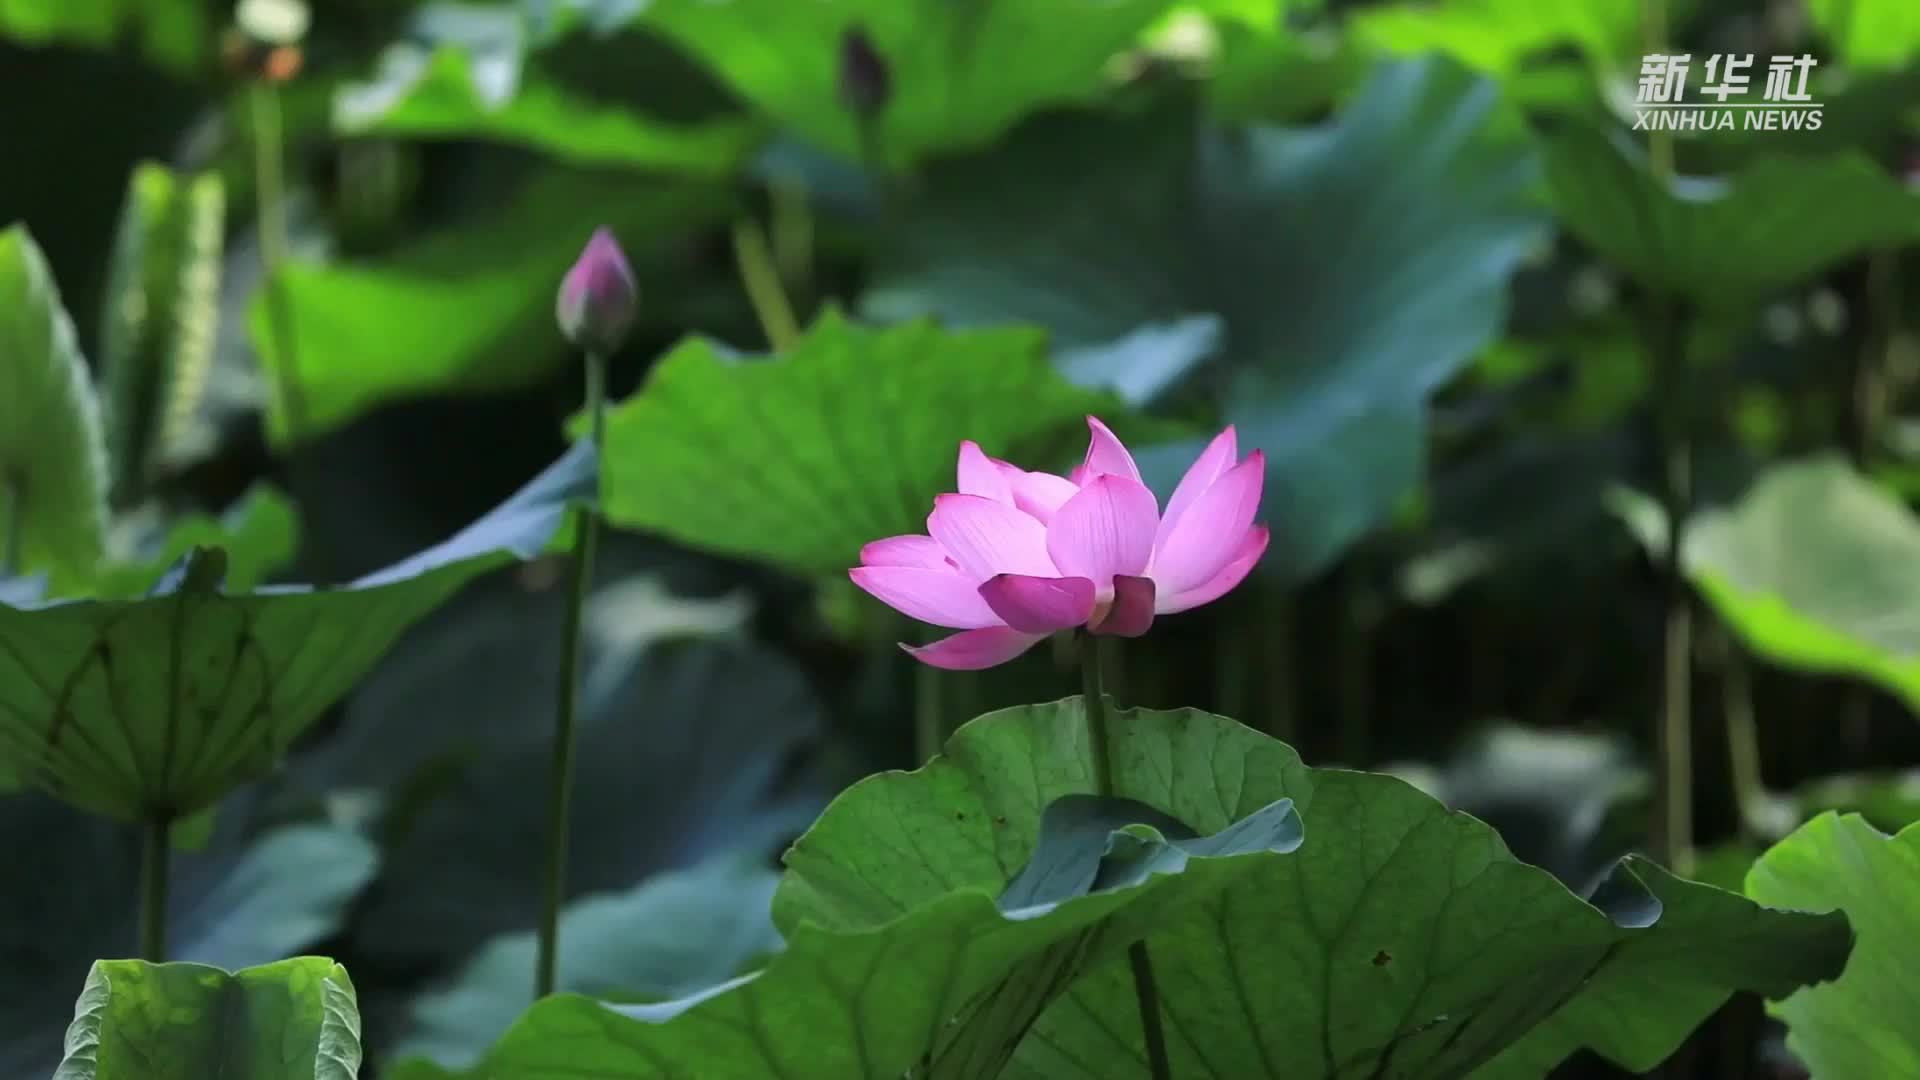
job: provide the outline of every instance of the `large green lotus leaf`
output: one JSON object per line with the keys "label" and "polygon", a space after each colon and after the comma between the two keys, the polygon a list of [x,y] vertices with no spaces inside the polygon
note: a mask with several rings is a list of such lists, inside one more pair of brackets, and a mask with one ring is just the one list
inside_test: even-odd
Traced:
{"label": "large green lotus leaf", "polygon": [[784,355],[765,359],[737,357],[702,339],[688,340],[662,359],[642,389],[609,413],[603,498],[610,520],[717,552],[750,557],[803,573],[833,574],[855,564],[862,544],[887,535],[922,532],[935,495],[953,489],[957,447],[965,438],[1030,467],[1049,465],[1055,452],[1085,442],[1085,414],[1098,413],[1127,431],[1117,398],[1076,387],[1050,369],[1041,333],[1026,329],[949,333],[925,321],[878,330],[858,325],[830,310]]}
{"label": "large green lotus leaf", "polygon": [[225,556],[216,549],[198,549],[145,596],[135,600],[83,600],[26,607],[0,606],[0,744],[14,775],[82,808],[124,820],[181,819],[211,805],[235,786],[272,768],[298,733],[358,680],[405,628],[484,570],[539,553],[555,538],[571,499],[590,496],[596,473],[591,445],[580,444],[506,503],[441,545],[340,588],[273,587],[232,595],[220,588]]}
{"label": "large green lotus leaf", "polygon": [[62,306],[48,265],[24,225],[0,230],[0,577],[43,570],[56,592],[81,586],[91,579],[104,552],[106,536],[106,461],[99,411],[70,318]]}
{"label": "large green lotus leaf", "polygon": [[186,963],[154,964],[136,960],[102,960],[95,964],[78,999],[67,1037],[67,1053],[53,1080],[199,1080],[219,1076],[244,1076],[252,1080],[356,1080],[361,1059],[360,1020],[353,985],[343,966],[321,957],[300,957],[231,973],[216,967]]}
{"label": "large green lotus leaf", "polygon": [[[1442,59],[1383,64],[1334,122],[1317,128],[1217,128],[1184,107],[1035,122],[993,154],[953,163],[928,178],[925,198],[908,206],[863,305],[867,313],[889,319],[932,313],[961,326],[1033,321],[1070,347],[1112,342],[1141,326],[1213,315],[1225,320],[1218,369],[1209,385],[1224,417],[1239,426],[1241,446],[1264,448],[1270,466],[1262,513],[1277,537],[1264,566],[1291,577],[1308,577],[1383,518],[1422,475],[1426,399],[1496,335],[1505,319],[1507,276],[1543,234],[1544,219],[1529,204],[1537,163],[1491,84]],[[1139,457],[1163,497],[1200,447],[1183,443]]]}
{"label": "large green lotus leaf", "polygon": [[1746,893],[1762,903],[1813,911],[1844,911],[1860,940],[1842,977],[1830,983],[1808,987],[1769,1005],[1769,1011],[1788,1025],[1788,1048],[1818,1077],[1899,1077],[1920,1075],[1920,1032],[1912,1020],[1920,1011],[1920,889],[1920,826],[1908,826],[1892,837],[1880,832],[1857,814],[1822,813],[1767,851],[1746,875]]}
{"label": "large green lotus leaf", "polygon": [[104,50],[117,48],[130,39],[137,42],[144,56],[155,64],[184,75],[192,75],[210,50],[213,36],[206,5],[193,0],[0,0],[0,37],[31,47],[54,45],[80,46]]}
{"label": "large green lotus leaf", "polygon": [[[1593,436],[1570,435],[1563,430],[1511,433],[1466,453],[1453,455],[1429,476],[1425,509],[1418,527],[1395,535],[1397,592],[1410,603],[1424,607],[1436,605],[1470,584],[1485,582],[1504,590],[1502,604],[1533,592],[1546,605],[1558,604],[1560,597],[1540,585],[1614,574],[1624,543],[1593,544],[1592,537],[1605,534],[1610,523],[1603,495],[1623,474],[1633,452],[1630,440],[1617,428]],[[1591,353],[1581,357],[1583,372],[1600,367]]]}
{"label": "large green lotus leaf", "polygon": [[889,165],[907,165],[930,151],[986,145],[1039,106],[1097,98],[1109,84],[1108,61],[1133,45],[1142,31],[1173,6],[1168,0],[996,0],[992,3],[901,4],[895,0],[851,0],[845,3],[794,3],[787,0],[654,0],[640,17],[696,56],[769,116],[811,142],[854,158],[864,153],[859,124],[840,96],[839,70],[842,34],[862,27],[890,72],[891,97],[878,119],[878,149]]}
{"label": "large green lotus leaf", "polygon": [[[291,263],[281,268],[277,282],[288,296],[299,387],[305,405],[300,439],[332,429],[380,403],[432,393],[496,391],[525,385],[552,371],[571,356],[554,323],[553,306],[558,283],[597,225],[612,227],[643,273],[658,241],[703,223],[725,203],[727,194],[713,186],[637,180],[628,175],[546,169],[488,205],[485,216],[448,227],[378,258],[333,264]],[[264,289],[249,311],[252,339],[266,367],[278,377],[286,365],[272,332]],[[269,418],[271,436],[283,442],[289,433],[278,402]]]}
{"label": "large green lotus leaf", "polygon": [[[371,81],[342,86],[334,97],[333,124],[343,134],[486,141],[527,147],[557,159],[584,165],[618,165],[717,176],[733,169],[762,139],[761,125],[736,114],[697,118],[684,123],[658,118],[628,103],[585,93],[562,76],[560,52],[530,40],[528,21],[517,8],[434,3],[415,11],[408,36],[388,46]],[[687,76],[654,41],[656,55],[637,53],[635,41],[622,40],[630,71],[646,72],[650,85],[673,79],[684,97]]]}
{"label": "large green lotus leaf", "polygon": [[[628,891],[583,898],[561,914],[557,971],[558,990],[607,999],[655,1001],[689,995],[732,978],[783,947],[767,912],[779,876],[771,867],[722,856],[687,870],[660,875]],[[395,1057],[418,1055],[448,1068],[473,1065],[533,1001],[536,936],[528,930],[489,941],[448,987],[422,996],[413,1005],[409,1032],[393,1050]]]}
{"label": "large green lotus leaf", "polygon": [[1920,199],[1869,159],[1853,151],[1826,155],[1765,155],[1728,177],[1679,177],[1664,185],[1650,173],[1643,155],[1624,140],[1584,126],[1568,126],[1546,139],[1547,169],[1554,202],[1566,227],[1580,240],[1646,286],[1702,302],[1749,301],[1812,276],[1848,258],[1920,237]]}
{"label": "large green lotus leaf", "polygon": [[523,146],[581,165],[614,165],[719,175],[739,164],[764,136],[758,125],[741,119],[682,129],[641,117],[630,110],[577,97],[550,81],[531,81],[514,89],[506,99],[494,99],[474,71],[474,62],[457,50],[443,49],[427,54],[406,53],[401,61],[389,60],[383,84],[349,88],[336,100],[334,124],[345,134],[397,137],[483,140]]}
{"label": "large green lotus leaf", "polygon": [[1834,455],[1776,465],[1763,474],[1737,503],[1700,512],[1688,525],[1684,556],[1688,575],[1743,643],[1761,657],[1793,668],[1853,675],[1878,683],[1920,711],[1920,580],[1912,573],[1920,554],[1920,523],[1904,505]]}
{"label": "large green lotus leaf", "polygon": [[[1195,711],[1120,710],[1111,718],[1116,793],[1149,804],[1204,833],[1223,827],[1278,799],[1291,797],[1304,819],[1307,842],[1286,859],[1271,859],[1204,903],[1167,912],[1150,935],[1176,1075],[1445,1077],[1485,1068],[1489,1076],[1537,1076],[1583,1044],[1638,1069],[1663,1058],[1735,988],[1777,993],[1839,972],[1851,940],[1844,919],[1769,911],[1726,892],[1681,881],[1641,859],[1624,862],[1592,906],[1545,872],[1515,861],[1491,829],[1388,776],[1306,768],[1287,747],[1227,719]],[[819,925],[844,932],[881,927],[959,890],[996,887],[1026,860],[1041,807],[1090,785],[1092,772],[1078,699],[994,713],[962,729],[928,769],[871,778],[844,794],[792,850],[774,914],[782,928]],[[1123,961],[1087,976],[1045,1014],[1021,1045],[1011,1076],[1100,1080],[1148,1075]]]}
{"label": "large green lotus leaf", "polygon": [[[760,972],[683,999],[656,1005],[611,1007],[580,998],[551,999],[535,1006],[468,1076],[510,1075],[535,1080],[591,1074],[603,1078],[700,1076],[717,1080],[768,1076],[977,1078],[997,1075],[1034,1017],[1085,968],[1122,952],[1150,929],[1298,847],[1301,829],[1290,805],[1270,806],[1201,840],[1181,826],[1182,841],[1149,824],[1112,828],[1132,815],[1111,799],[1098,808],[1096,829],[1077,830],[1082,814],[1055,819],[1065,832],[1035,849],[1057,861],[1093,844],[1097,855],[1082,878],[1043,865],[1036,876],[1013,866],[995,880],[935,893],[930,901],[863,928],[829,929],[808,921],[788,932],[788,947]],[[887,846],[898,858],[893,872],[914,878],[941,877],[962,838],[932,836],[933,846],[917,849]],[[948,821],[980,812],[970,793],[930,774],[919,787],[916,809]],[[895,808],[875,795],[870,778],[836,803],[842,829]],[[447,1075],[422,1066],[402,1078]]]}
{"label": "large green lotus leaf", "polygon": [[[1920,65],[1864,69],[1847,67],[1837,68],[1829,61],[1814,70],[1807,89],[1820,108],[1822,122],[1818,130],[1803,129],[1792,134],[1791,155],[1806,157],[1860,154],[1877,161],[1899,162],[1912,124],[1914,103],[1920,100]],[[1688,156],[1704,174],[1733,172],[1747,162],[1780,156],[1782,131],[1765,129],[1745,130],[1738,127],[1732,130],[1716,129],[1699,140],[1689,140],[1696,151]],[[1766,56],[1756,56],[1756,64],[1765,62]]]}
{"label": "large green lotus leaf", "polygon": [[225,220],[225,188],[217,172],[184,177],[156,164],[141,164],[132,174],[118,230],[103,316],[101,366],[106,385],[107,438],[112,468],[111,494],[117,507],[139,502],[159,465],[179,452],[212,374]]}
{"label": "large green lotus leaf", "polygon": [[[62,1056],[61,1036],[71,1016],[71,1000],[48,989],[79,987],[95,959],[134,954],[141,854],[138,833],[33,793],[0,799],[0,842],[31,874],[17,875],[0,894],[0,948],[10,958],[0,983],[0,1076],[48,1077]],[[303,824],[277,827],[260,834],[244,796],[223,803],[205,851],[175,852],[170,862],[168,957],[232,969],[280,960],[325,939],[340,923],[352,901],[375,874],[375,846],[359,834],[337,827]]]}
{"label": "large green lotus leaf", "polygon": [[1807,11],[1818,31],[1834,45],[1843,60],[1852,67],[1863,69],[1897,68],[1920,56],[1920,8],[1903,0],[1808,0]]}
{"label": "large green lotus leaf", "polygon": [[1547,51],[1570,44],[1598,64],[1623,62],[1640,54],[1639,7],[1635,0],[1590,0],[1586,3],[1547,5],[1524,0],[1468,0],[1439,7],[1410,4],[1383,5],[1356,12],[1351,32],[1371,46],[1408,54],[1439,50],[1475,67],[1502,74],[1513,74]]}

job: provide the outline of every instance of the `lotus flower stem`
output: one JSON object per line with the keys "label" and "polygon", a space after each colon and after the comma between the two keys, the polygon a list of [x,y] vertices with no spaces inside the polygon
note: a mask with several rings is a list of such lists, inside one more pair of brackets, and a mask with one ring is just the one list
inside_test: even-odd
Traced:
{"label": "lotus flower stem", "polygon": [[913,667],[916,763],[923,766],[939,753],[944,743],[947,727],[943,708],[942,679],[945,673],[931,666],[915,663]]}
{"label": "lotus flower stem", "polygon": [[785,352],[799,337],[798,324],[764,234],[754,222],[743,218],[733,227],[733,244],[743,286],[769,344],[777,352]]}
{"label": "lotus flower stem", "polygon": [[24,484],[19,476],[9,473],[0,487],[0,493],[4,494],[5,531],[4,546],[0,548],[0,578],[12,577],[22,570],[25,507]]}
{"label": "lotus flower stem", "polygon": [[1263,618],[1265,632],[1251,637],[1253,677],[1266,689],[1266,716],[1261,728],[1274,739],[1291,744],[1296,734],[1298,710],[1295,659],[1295,610],[1291,592],[1281,587],[1266,587],[1256,594]]}
{"label": "lotus flower stem", "polygon": [[1722,694],[1728,746],[1728,766],[1742,835],[1753,840],[1766,841],[1765,792],[1749,665],[1740,645],[1722,630],[1719,635],[1723,645]]}
{"label": "lotus flower stem", "polygon": [[[1669,34],[1667,0],[1640,0],[1640,26],[1644,53],[1650,55],[1666,53]],[[1649,163],[1654,176],[1664,185],[1672,176],[1674,168],[1672,138],[1669,133],[1655,129],[1648,134]]]}
{"label": "lotus flower stem", "polygon": [[780,281],[786,282],[790,291],[801,296],[803,308],[813,289],[814,224],[808,191],[803,181],[795,177],[775,176],[769,185],[771,249]]}
{"label": "lotus flower stem", "polygon": [[1083,699],[1088,728],[1089,744],[1095,771],[1095,792],[1103,797],[1115,794],[1111,756],[1102,646],[1097,636],[1081,630],[1080,647]]}
{"label": "lotus flower stem", "polygon": [[1342,758],[1347,767],[1366,768],[1372,754],[1372,713],[1370,673],[1372,650],[1372,628],[1366,607],[1365,587],[1355,575],[1350,575],[1344,584],[1340,601],[1340,619],[1336,642]]}
{"label": "lotus flower stem", "polygon": [[272,368],[272,389],[283,421],[288,446],[297,444],[306,426],[306,405],[299,374],[291,307],[278,273],[290,248],[287,229],[281,109],[277,86],[265,81],[249,90],[255,155],[256,207],[256,229],[261,255],[267,315],[273,350],[278,362]]}
{"label": "lotus flower stem", "polygon": [[[559,914],[564,902],[571,809],[571,784],[576,741],[578,693],[581,677],[581,643],[584,608],[590,591],[599,521],[596,506],[582,505],[573,510],[575,532],[570,585],[562,632],[557,706],[549,789],[549,829],[542,912],[537,935],[535,995],[538,999],[552,994],[556,987]],[[606,356],[592,348],[585,352],[586,406],[591,422],[591,438],[597,456],[604,455]]]}
{"label": "lotus flower stem", "polygon": [[170,841],[170,822],[164,815],[155,815],[144,824],[140,885],[141,905],[139,928],[139,946],[141,958],[151,963],[160,963],[166,960],[168,905],[168,888]]}
{"label": "lotus flower stem", "polygon": [[1691,864],[1692,820],[1692,598],[1684,564],[1684,542],[1691,506],[1690,386],[1686,370],[1689,313],[1670,297],[1652,300],[1649,336],[1657,405],[1658,458],[1661,474],[1661,500],[1668,526],[1660,562],[1665,607],[1662,697],[1654,743],[1656,757],[1653,855],[1676,873],[1686,874]]}
{"label": "lotus flower stem", "polygon": [[[1104,667],[1111,639],[1084,631],[1079,632],[1082,671],[1083,701],[1087,719],[1090,747],[1094,761],[1096,794],[1109,797],[1115,793]],[[1138,1007],[1153,1080],[1173,1080],[1162,1020],[1156,981],[1149,953],[1145,941],[1136,941],[1129,946],[1129,956]]]}
{"label": "lotus flower stem", "polygon": [[[1692,630],[1689,586],[1683,574],[1682,553],[1690,485],[1686,365],[1687,320],[1670,297],[1652,298],[1648,342],[1657,404],[1658,460],[1662,475],[1661,494],[1668,524],[1667,543],[1661,562],[1664,616],[1662,701],[1654,741],[1656,759],[1652,846],[1654,856],[1679,874],[1687,874],[1692,830],[1691,786],[1692,730],[1690,710]],[[1666,0],[1641,0],[1640,27],[1645,54],[1665,53],[1670,31]],[[1648,135],[1649,168],[1657,184],[1664,188],[1674,177],[1672,136],[1661,130]]]}
{"label": "lotus flower stem", "polygon": [[1252,682],[1255,669],[1255,640],[1259,637],[1261,629],[1255,620],[1245,617],[1243,606],[1235,605],[1213,631],[1216,646],[1213,673],[1213,711],[1247,724],[1251,722]]}
{"label": "lotus flower stem", "polygon": [[[1848,456],[1860,472],[1872,470],[1886,400],[1882,372],[1898,330],[1899,295],[1896,252],[1882,251],[1874,253],[1867,262],[1863,287],[1862,340],[1849,365],[1845,365],[1842,372],[1840,429]],[[1844,687],[1841,732],[1844,743],[1857,752],[1864,752],[1870,740],[1874,689],[1859,682]]]}
{"label": "lotus flower stem", "polygon": [[1129,948],[1129,957],[1147,1050],[1151,1077],[1155,1080],[1172,1080],[1173,1074],[1162,1023],[1157,985],[1147,944],[1144,940],[1134,942]]}

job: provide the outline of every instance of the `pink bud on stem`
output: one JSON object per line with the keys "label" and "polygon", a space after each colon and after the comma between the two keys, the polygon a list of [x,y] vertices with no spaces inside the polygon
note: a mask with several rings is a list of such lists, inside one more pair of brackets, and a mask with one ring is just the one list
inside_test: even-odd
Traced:
{"label": "pink bud on stem", "polygon": [[841,102],[862,121],[870,120],[885,108],[891,96],[891,74],[886,61],[876,48],[862,27],[854,26],[844,32],[841,39],[838,75],[838,86]]}
{"label": "pink bud on stem", "polygon": [[618,349],[630,331],[637,313],[637,284],[624,254],[610,229],[603,227],[595,231],[579,258],[563,278],[556,301],[556,319],[562,332],[570,342],[584,350],[604,356]]}

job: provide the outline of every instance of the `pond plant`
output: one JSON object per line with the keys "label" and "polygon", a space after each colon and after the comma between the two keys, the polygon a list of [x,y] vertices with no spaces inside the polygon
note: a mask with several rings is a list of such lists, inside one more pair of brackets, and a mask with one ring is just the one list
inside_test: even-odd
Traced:
{"label": "pond plant", "polygon": [[[1357,4],[1257,0],[483,0],[405,5],[0,2],[0,58],[61,117],[60,88],[101,64],[155,96],[111,105],[179,136],[166,161],[103,128],[113,188],[105,258],[86,248],[84,184],[59,200],[0,179],[0,401],[0,827],[16,854],[1,900],[0,1073],[70,1080],[757,1080],[1111,1080],[1758,1075],[1763,1058],[1830,1079],[1920,1077],[1920,802],[1907,775],[1920,692],[1920,536],[1907,394],[1919,370],[1911,266],[1920,238],[1920,24],[1903,0],[1810,1],[1798,21],[1653,2]],[[29,150],[80,138],[56,124],[18,136]],[[65,173],[23,149],[20,174]]]}

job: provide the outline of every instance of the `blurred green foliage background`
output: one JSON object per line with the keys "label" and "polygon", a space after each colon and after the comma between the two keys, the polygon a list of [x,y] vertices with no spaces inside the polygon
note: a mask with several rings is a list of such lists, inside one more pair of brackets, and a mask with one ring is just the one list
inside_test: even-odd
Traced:
{"label": "blurred green foliage background", "polygon": [[[0,225],[22,221],[40,245],[110,401],[114,552],[161,556],[165,523],[224,521],[256,574],[340,583],[448,537],[560,457],[581,398],[581,370],[553,326],[553,289],[595,226],[616,231],[640,278],[640,327],[612,364],[616,411],[603,491],[613,523],[595,592],[573,855],[569,987],[633,1001],[676,996],[737,973],[779,944],[764,916],[779,851],[852,778],[916,762],[915,727],[1072,692],[1071,659],[1046,651],[927,690],[892,645],[918,634],[845,582],[861,541],[916,528],[964,436],[1039,468],[1068,462],[1093,411],[1123,430],[1163,497],[1202,438],[1229,422],[1271,462],[1263,517],[1276,536],[1258,582],[1127,647],[1121,698],[1226,713],[1295,745],[1309,762],[1391,770],[1499,827],[1516,853],[1582,888],[1624,851],[1674,839],[1673,863],[1737,889],[1754,853],[1821,809],[1855,809],[1889,831],[1920,817],[1920,574],[1915,245],[1920,244],[1920,9],[1907,0],[1313,2],[1309,0],[327,0],[296,47],[246,37],[225,0],[0,0]],[[484,577],[414,630],[273,776],[234,795],[177,881],[180,957],[236,966],[318,951],[352,970],[376,1066],[414,1054],[471,1062],[524,1006],[561,591],[558,567],[542,560]],[[12,861],[0,914],[0,1072],[44,1074],[89,961],[130,951],[133,839],[33,794],[0,800]],[[1818,131],[1635,131],[1643,56],[1691,54],[1694,101],[1708,55],[1813,56]],[[1673,1076],[1792,1075],[1754,1001],[1738,1000],[1687,1046]],[[850,107],[845,42],[857,30],[885,63],[876,113]],[[0,472],[45,458],[1,400]],[[806,365],[756,368],[769,351]],[[1582,1058],[1565,1075],[1610,1075]]]}

